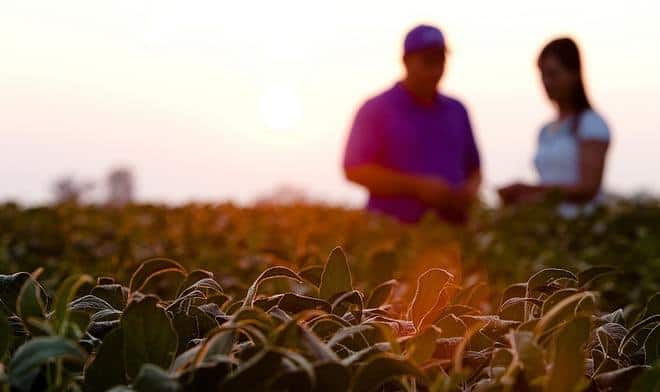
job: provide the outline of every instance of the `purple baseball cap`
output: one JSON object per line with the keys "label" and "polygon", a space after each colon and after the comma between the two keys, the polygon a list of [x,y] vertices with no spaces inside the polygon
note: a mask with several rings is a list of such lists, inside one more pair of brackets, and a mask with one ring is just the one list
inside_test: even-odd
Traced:
{"label": "purple baseball cap", "polygon": [[445,49],[445,39],[443,34],[437,27],[422,24],[415,27],[407,33],[404,42],[404,54],[408,54],[414,52],[430,48],[434,48]]}

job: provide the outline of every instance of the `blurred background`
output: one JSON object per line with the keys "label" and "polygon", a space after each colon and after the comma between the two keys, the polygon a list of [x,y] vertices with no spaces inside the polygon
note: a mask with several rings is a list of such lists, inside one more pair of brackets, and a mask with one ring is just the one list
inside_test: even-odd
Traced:
{"label": "blurred background", "polygon": [[0,200],[15,200],[27,204],[48,202],[71,187],[85,189],[91,201],[106,197],[106,188],[113,180],[141,201],[171,202],[226,200],[249,204],[277,188],[287,194],[301,192],[316,200],[353,205],[362,205],[367,193],[343,180],[341,160],[349,126],[357,107],[367,98],[390,86],[403,74],[400,60],[403,35],[413,26],[423,22],[437,25],[445,31],[451,52],[442,91],[463,100],[471,114],[484,165],[486,199],[492,200],[494,187],[515,180],[534,180],[532,160],[539,128],[553,113],[540,84],[535,62],[541,46],[554,36],[571,35],[581,46],[591,100],[613,129],[613,144],[609,154],[605,182],[606,191],[622,194],[660,191],[656,148],[660,141],[660,118],[656,112],[660,98],[660,25],[656,24],[660,4],[650,1],[555,1],[542,3],[525,1],[419,1],[397,2],[369,1],[164,1],[21,1],[0,4]]}

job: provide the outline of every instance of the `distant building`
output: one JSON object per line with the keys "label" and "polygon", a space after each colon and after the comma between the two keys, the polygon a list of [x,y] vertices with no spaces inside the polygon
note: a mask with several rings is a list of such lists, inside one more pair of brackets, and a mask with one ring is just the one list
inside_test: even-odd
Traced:
{"label": "distant building", "polygon": [[133,176],[130,170],[125,168],[119,168],[110,172],[107,179],[108,194],[107,203],[112,206],[123,206],[133,202],[134,198],[134,193]]}
{"label": "distant building", "polygon": [[55,203],[60,204],[74,203],[76,204],[81,202],[84,194],[93,188],[93,183],[84,183],[76,181],[73,177],[62,177],[54,182],[53,188]]}

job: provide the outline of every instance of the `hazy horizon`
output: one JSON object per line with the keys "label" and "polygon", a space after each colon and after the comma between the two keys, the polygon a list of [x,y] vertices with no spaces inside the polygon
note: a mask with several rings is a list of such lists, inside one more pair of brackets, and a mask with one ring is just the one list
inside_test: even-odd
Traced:
{"label": "hazy horizon", "polygon": [[540,7],[525,1],[441,3],[432,1],[386,4],[377,1],[317,3],[299,1],[226,3],[210,1],[189,2],[155,1],[71,2],[24,1],[0,4],[0,141],[0,201],[14,199],[26,203],[49,202],[53,180],[68,174],[82,180],[102,181],[111,168],[128,165],[135,174],[138,200],[179,203],[190,200],[230,200],[247,203],[285,183],[303,189],[312,197],[359,206],[367,193],[343,179],[340,158],[354,113],[365,99],[389,87],[401,76],[401,42],[407,30],[421,22],[436,24],[446,33],[451,52],[442,91],[462,100],[469,110],[482,156],[485,193],[512,180],[535,180],[532,162],[538,130],[554,113],[541,88],[534,60],[545,41],[560,35],[570,35],[581,45],[590,97],[613,131],[613,143],[608,156],[605,191],[627,194],[639,191],[660,192],[654,148],[660,143],[660,120],[656,114],[660,95],[660,27],[655,20],[659,6],[647,0],[627,3],[556,1]]}

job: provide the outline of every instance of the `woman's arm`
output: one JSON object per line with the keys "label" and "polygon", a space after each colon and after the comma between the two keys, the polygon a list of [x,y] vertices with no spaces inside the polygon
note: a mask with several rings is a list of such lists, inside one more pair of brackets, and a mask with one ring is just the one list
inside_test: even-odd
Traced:
{"label": "woman's arm", "polygon": [[606,154],[610,143],[606,141],[588,140],[584,140],[579,143],[580,169],[580,180],[578,184],[559,187],[560,195],[569,201],[578,202],[587,202],[593,199],[599,192],[601,185],[604,171]]}
{"label": "woman's arm", "polygon": [[609,146],[609,141],[589,140],[581,140],[579,146],[579,183],[570,185],[533,185],[517,184],[516,195],[512,197],[517,202],[535,202],[539,201],[553,193],[558,194],[561,199],[572,202],[583,203],[590,201],[598,194],[602,181],[604,170],[606,154]]}

